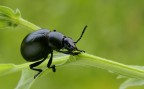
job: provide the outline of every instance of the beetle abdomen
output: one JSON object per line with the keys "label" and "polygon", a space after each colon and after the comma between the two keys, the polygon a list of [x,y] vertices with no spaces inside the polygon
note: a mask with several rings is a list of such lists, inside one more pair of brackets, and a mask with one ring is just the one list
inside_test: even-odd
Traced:
{"label": "beetle abdomen", "polygon": [[38,30],[34,32],[27,35],[24,39],[21,45],[21,53],[25,60],[30,61],[36,61],[41,59],[45,57],[47,57],[48,54],[51,50],[48,45],[48,39],[46,35],[47,33],[48,35],[50,31],[48,30]]}

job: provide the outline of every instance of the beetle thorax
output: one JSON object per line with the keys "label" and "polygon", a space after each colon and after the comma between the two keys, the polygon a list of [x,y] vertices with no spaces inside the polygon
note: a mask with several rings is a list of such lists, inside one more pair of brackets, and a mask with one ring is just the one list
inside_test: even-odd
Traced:
{"label": "beetle thorax", "polygon": [[58,32],[54,31],[55,32],[50,32],[48,36],[48,42],[49,46],[53,49],[57,49],[55,50],[63,48],[63,41],[64,35]]}

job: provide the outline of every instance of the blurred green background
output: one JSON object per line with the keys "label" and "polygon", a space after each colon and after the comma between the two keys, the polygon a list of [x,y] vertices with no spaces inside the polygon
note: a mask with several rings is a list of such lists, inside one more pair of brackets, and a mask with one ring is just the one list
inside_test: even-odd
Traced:
{"label": "blurred green background", "polygon": [[[84,26],[89,25],[81,41],[77,45],[79,49],[83,49],[88,53],[95,55],[115,61],[130,65],[138,65],[143,66],[144,64],[144,30],[144,0],[0,0],[0,5],[8,6],[13,9],[19,8],[22,14],[22,17],[35,24],[43,28],[47,28],[51,30],[55,29],[60,32],[61,32],[67,36],[71,37],[75,40],[78,38]],[[118,89],[120,85],[124,80],[122,79],[116,79],[117,75],[108,72],[108,71],[97,68],[90,67],[86,66],[85,67],[77,66],[64,66],[57,68],[57,73],[49,73],[47,76],[41,77],[35,82],[31,89]],[[20,45],[23,38],[32,30],[22,26],[18,26],[17,28],[8,28],[0,29],[0,63],[8,63],[21,64],[27,62],[21,57],[20,50]],[[20,77],[20,72],[0,77],[0,89],[14,89],[17,84]],[[144,86],[137,87],[131,87],[127,89],[144,89]]]}

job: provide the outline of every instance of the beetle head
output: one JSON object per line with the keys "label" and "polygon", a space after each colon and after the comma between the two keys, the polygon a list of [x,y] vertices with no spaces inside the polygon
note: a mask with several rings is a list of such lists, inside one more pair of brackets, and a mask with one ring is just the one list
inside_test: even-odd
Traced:
{"label": "beetle head", "polygon": [[77,50],[77,48],[74,41],[70,38],[69,37],[65,37],[67,38],[64,38],[64,48],[68,50],[68,51],[72,51]]}

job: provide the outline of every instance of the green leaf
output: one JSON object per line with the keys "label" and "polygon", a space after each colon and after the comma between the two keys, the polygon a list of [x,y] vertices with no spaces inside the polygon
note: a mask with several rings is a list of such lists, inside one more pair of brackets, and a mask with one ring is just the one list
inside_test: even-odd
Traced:
{"label": "green leaf", "polygon": [[2,16],[12,17],[16,14],[14,12],[11,8],[4,6],[0,6],[0,16],[4,15]]}
{"label": "green leaf", "polygon": [[19,21],[20,17],[21,19],[21,14],[19,10],[20,9],[16,9],[16,11],[12,10],[12,9],[4,6],[0,6],[0,28],[9,27],[16,27],[18,25]]}
{"label": "green leaf", "polygon": [[36,74],[33,73],[36,73],[31,70],[27,68],[25,69],[23,69],[22,72],[21,77],[17,86],[15,89],[30,89],[31,85],[33,84],[36,79],[35,79],[32,77]]}
{"label": "green leaf", "polygon": [[[144,79],[130,78],[129,78],[121,84],[119,89],[127,89],[129,87],[136,86],[140,86],[144,85]],[[144,70],[144,66],[131,66],[133,67]],[[122,76],[122,77],[119,78],[126,78]]]}
{"label": "green leaf", "polygon": [[[34,76],[38,72],[30,69],[32,69],[26,68],[22,70],[22,74],[21,74],[21,77],[15,89],[30,89],[33,83],[37,80],[38,77],[36,79],[34,79]],[[48,69],[45,69],[47,67],[45,66],[45,68],[42,69],[45,69],[41,74],[39,77],[41,76],[43,76],[47,74],[47,72],[50,72]],[[43,66],[44,67],[44,66]],[[42,68],[42,67],[41,67]]]}
{"label": "green leaf", "polygon": [[[55,55],[53,59],[53,64],[55,64],[58,68],[58,66],[67,65],[75,65],[86,66],[90,66],[98,68],[101,68],[106,70],[111,71],[114,73],[120,74],[126,76],[127,78],[128,76],[130,80],[126,81],[121,87],[121,89],[126,89],[124,88],[135,84],[136,85],[140,84],[143,85],[144,75],[144,70],[140,68],[132,66],[130,66],[116,62],[99,57],[84,53],[81,54],[76,56],[65,55],[63,54]],[[8,64],[1,64],[0,67],[0,75],[2,75],[18,71],[22,70],[22,73],[21,78],[16,88],[17,89],[29,89],[36,79],[34,79],[34,75],[38,72],[29,69],[29,64],[30,66],[31,62],[23,64],[20,65]],[[48,72],[50,71],[46,71],[51,69],[47,69],[46,64],[47,66],[47,61],[44,61],[39,67],[44,70],[41,74],[41,75],[36,78],[43,76]],[[131,83],[128,83],[129,82]]]}
{"label": "green leaf", "polygon": [[9,27],[15,27],[19,25],[20,24],[34,30],[37,30],[41,28],[37,26],[28,21],[27,21],[21,17],[21,14],[19,9],[16,9],[15,11],[8,7],[4,6],[0,6],[0,28]]}
{"label": "green leaf", "polygon": [[[46,65],[47,61],[45,61],[42,65],[38,66],[42,69],[43,69],[43,71],[40,76],[39,76],[35,79],[34,80],[34,75],[38,72],[30,69],[29,68],[29,67],[22,70],[22,72],[21,77],[16,88],[14,89],[30,89],[30,88],[35,81],[36,81],[38,77],[43,76],[47,74],[47,72],[51,72],[49,70],[51,69],[47,69]],[[64,56],[64,54],[61,58],[60,56],[54,58],[54,60],[53,64],[56,64],[58,66],[63,64],[66,63],[66,62],[69,58],[69,56]],[[27,62],[25,65],[29,66],[29,65]],[[19,66],[21,66],[20,64]]]}
{"label": "green leaf", "polygon": [[127,89],[129,87],[136,86],[140,86],[144,85],[144,80],[140,79],[142,80],[139,79],[132,78],[128,79],[124,82],[121,84],[119,89]]}
{"label": "green leaf", "polygon": [[17,8],[15,12],[15,16],[18,18],[22,17],[21,16],[21,13],[19,9]]}
{"label": "green leaf", "polygon": [[115,73],[129,77],[141,79],[144,79],[144,70],[136,68],[132,66],[127,65],[120,63],[116,62],[103,58],[95,56],[88,54],[84,53],[78,56],[77,57],[78,60],[77,60],[75,64],[77,63],[79,65],[91,66],[100,68],[105,69],[109,71],[113,71],[111,72]]}
{"label": "green leaf", "polygon": [[16,65],[12,64],[0,64],[0,76],[1,76],[15,72],[16,70],[15,71]]}
{"label": "green leaf", "polygon": [[0,64],[0,76],[2,76],[13,73],[19,71],[20,71],[25,68],[29,68],[28,65],[29,67],[29,63],[25,63],[20,65],[10,64]]}

